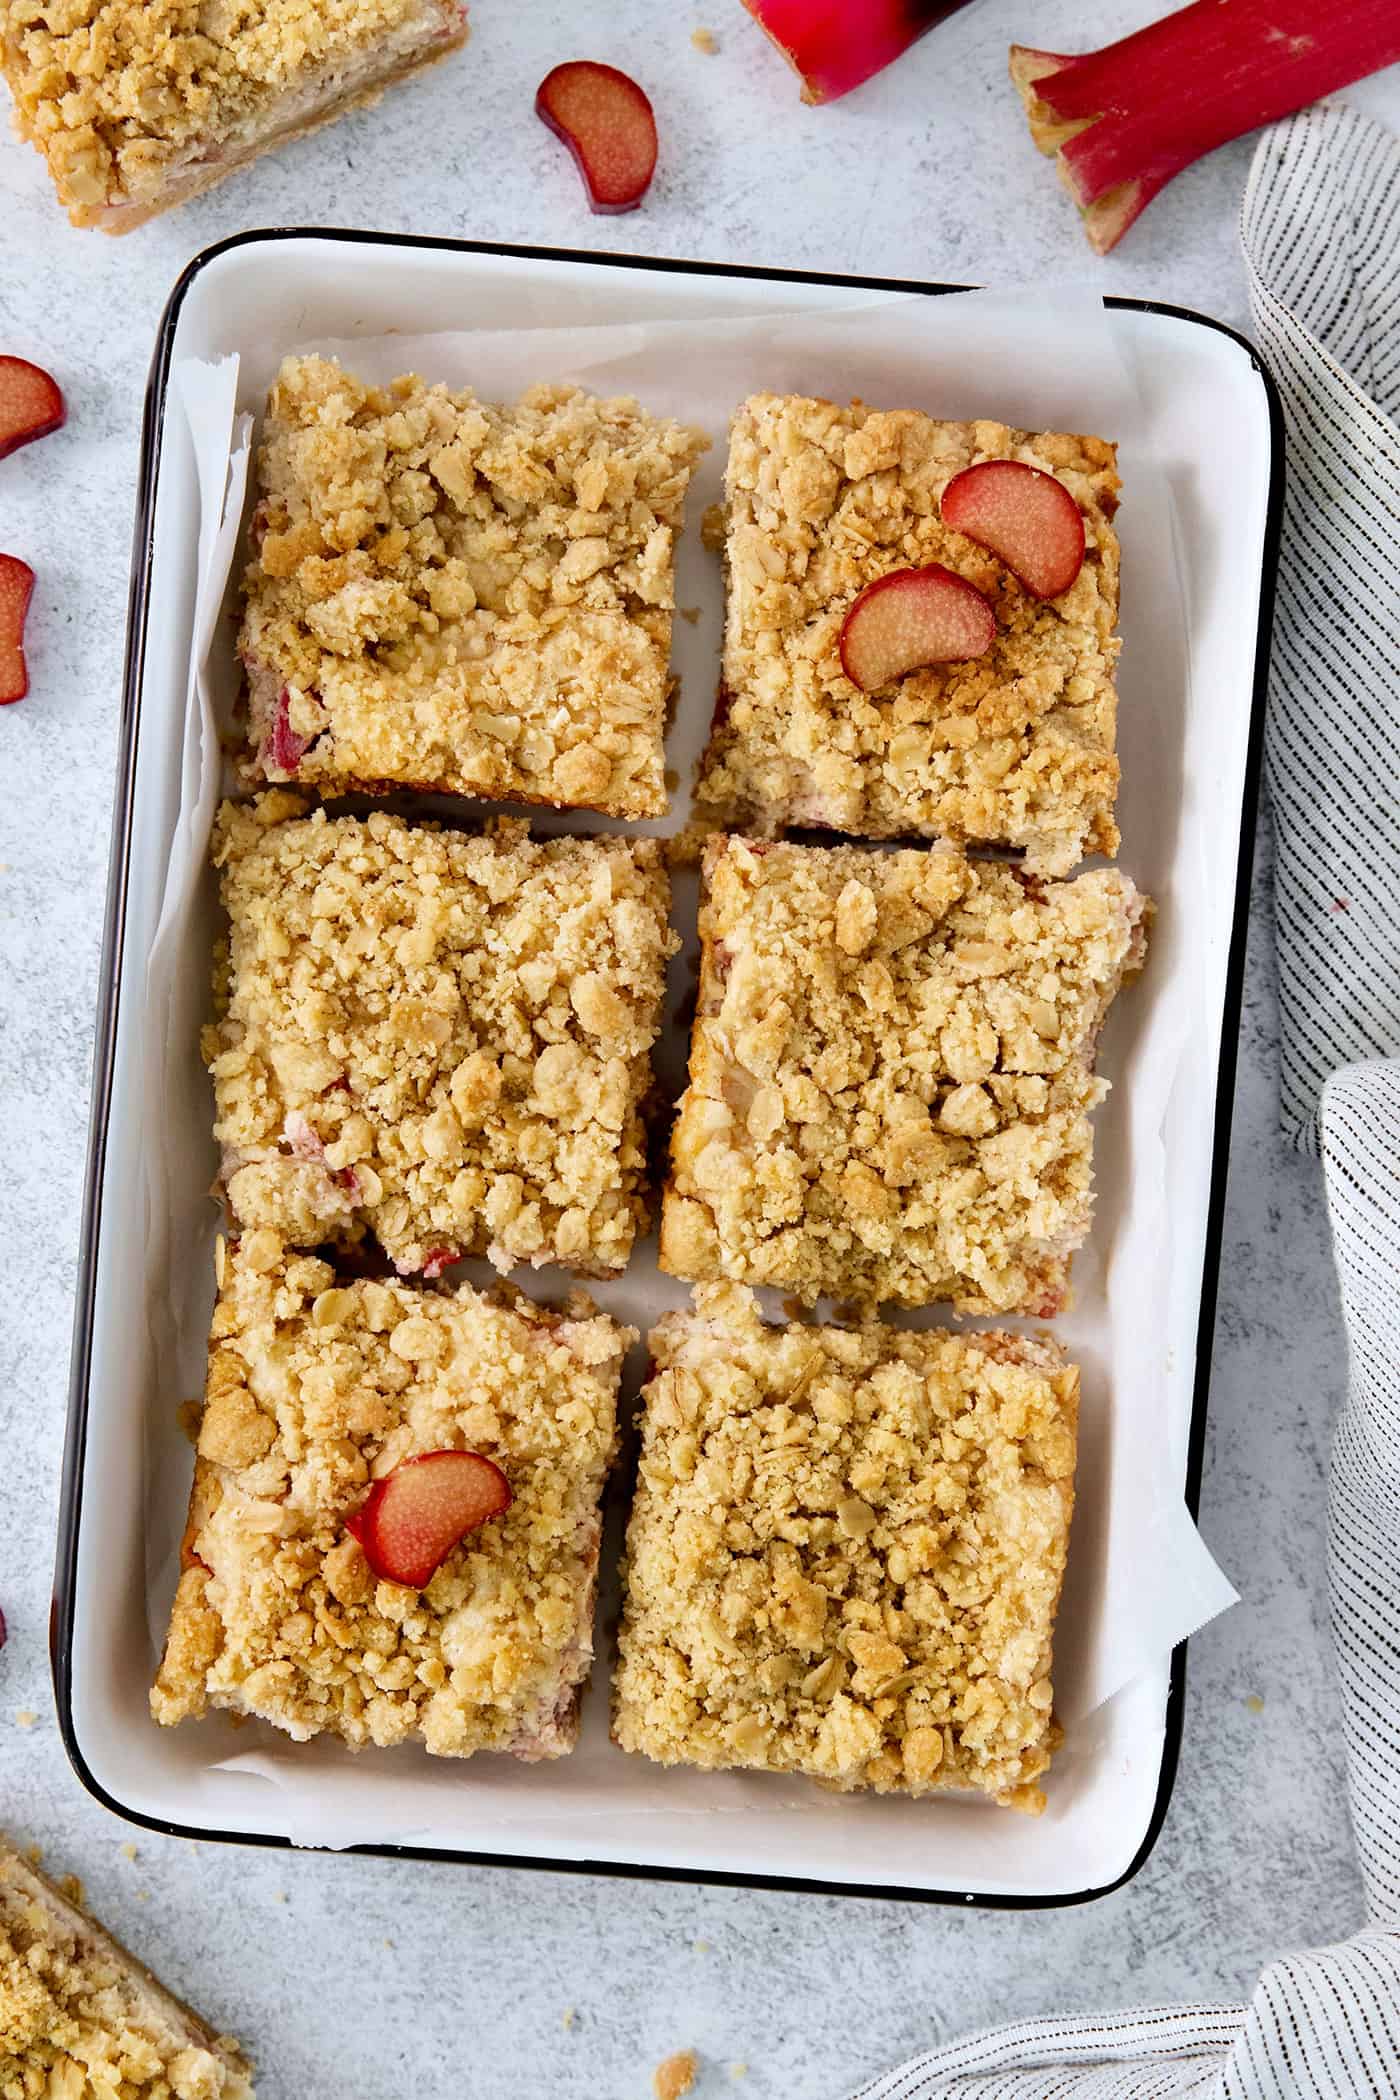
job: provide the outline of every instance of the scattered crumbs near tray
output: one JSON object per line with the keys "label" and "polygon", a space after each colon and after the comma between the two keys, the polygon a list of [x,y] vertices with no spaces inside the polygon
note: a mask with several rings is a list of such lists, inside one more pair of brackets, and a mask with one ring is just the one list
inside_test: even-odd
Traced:
{"label": "scattered crumbs near tray", "polygon": [[199,1400],[187,1399],[179,1404],[176,1410],[178,1425],[187,1442],[194,1446],[197,1442],[202,1412],[202,1404]]}
{"label": "scattered crumbs near tray", "polygon": [[144,1888],[137,1891],[136,1896],[137,1901],[144,1904],[150,1901],[150,1890]]}
{"label": "scattered crumbs near tray", "polygon": [[59,1880],[59,1887],[62,1894],[71,1904],[80,1909],[86,1909],[86,1897],[83,1883],[78,1875],[69,1873]]}
{"label": "scattered crumbs near tray", "polygon": [[707,506],[702,514],[701,525],[701,542],[709,551],[720,552],[724,549],[726,534],[726,518],[723,504],[718,502]]}
{"label": "scattered crumbs near tray", "polygon": [[567,2007],[561,2015],[561,2027],[566,2031],[572,2031],[575,2025],[577,2016],[575,2007]]}
{"label": "scattered crumbs near tray", "polygon": [[20,1728],[28,1730],[34,1727],[38,1719],[37,1713],[33,1710],[26,1708],[18,1709],[15,1716],[16,1723]]}
{"label": "scattered crumbs near tray", "polygon": [[1245,1698],[1243,1703],[1249,1712],[1256,1715],[1263,1712],[1265,1707],[1265,1700],[1259,1694],[1250,1694]]}
{"label": "scattered crumbs near tray", "polygon": [[384,1948],[393,1950],[395,1943],[391,1937],[386,1936],[383,1942]]}
{"label": "scattered crumbs near tray", "polygon": [[697,1938],[693,1943],[693,1951],[699,1954],[705,1954],[712,1951],[712,1942],[706,1938]]}
{"label": "scattered crumbs near tray", "polygon": [[130,1862],[134,1863],[138,1857],[138,1848],[134,1842],[127,1841],[120,1848],[122,1856]]}
{"label": "scattered crumbs near tray", "polygon": [[730,2063],[728,2068],[730,2078],[737,2081],[746,2077],[748,2072],[749,2066],[746,2060],[738,2060]]}
{"label": "scattered crumbs near tray", "polygon": [[277,1890],[273,1892],[273,1901],[281,1905],[286,1905],[289,1900],[287,1891],[283,1890]]}
{"label": "scattered crumbs near tray", "polygon": [[673,2054],[658,2065],[653,2075],[653,2086],[656,2100],[682,2100],[693,2088],[699,2061],[694,2050],[688,2049]]}
{"label": "scattered crumbs near tray", "polygon": [[690,41],[693,47],[698,51],[706,55],[716,55],[719,49],[719,44],[713,31],[706,27],[698,26],[692,32]]}
{"label": "scattered crumbs near tray", "polygon": [[678,609],[681,618],[693,627],[697,624],[701,615],[701,608],[697,606],[683,606]]}

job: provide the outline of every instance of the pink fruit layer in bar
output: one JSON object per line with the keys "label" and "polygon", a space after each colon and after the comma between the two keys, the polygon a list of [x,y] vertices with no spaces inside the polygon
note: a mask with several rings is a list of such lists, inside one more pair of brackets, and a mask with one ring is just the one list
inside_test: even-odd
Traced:
{"label": "pink fruit layer in bar", "polygon": [[1051,1317],[1068,1305],[1071,1253],[1085,1238],[1092,1212],[1092,1110],[1108,1090],[1093,1072],[1097,1034],[1121,982],[1142,964],[1148,904],[1128,878],[1112,868],[1046,884],[1005,863],[972,861],[950,847],[894,852],[729,839],[707,843],[699,923],[703,954],[687,1089],[680,1104],[661,1225],[660,1265],[676,1276],[779,1286],[800,1296],[915,1306],[948,1299],[965,1312]]}
{"label": "pink fruit layer in bar", "polygon": [[603,400],[570,386],[536,386],[507,408],[409,376],[371,387],[328,359],[288,358],[269,396],[239,647],[247,679],[247,780],[298,783],[324,793],[409,787],[480,798],[597,809],[634,819],[666,812],[664,740],[674,588],[674,543],[692,470],[707,441],[700,432],[649,415],[632,399]]}
{"label": "pink fruit layer in bar", "polygon": [[226,805],[214,836],[230,930],[216,960],[215,1019],[205,1033],[228,1207],[238,1225],[271,1227],[292,1244],[351,1243],[371,1232],[400,1272],[434,1277],[461,1255],[485,1255],[500,1268],[554,1261],[594,1276],[622,1270],[645,1214],[643,1102],[651,1086],[650,1052],[659,1026],[666,961],[677,944],[667,922],[669,891],[658,842],[614,837],[532,840],[520,820],[502,820],[480,835],[410,825],[386,813],[331,819],[278,789],[249,805]]}
{"label": "pink fruit layer in bar", "polygon": [[764,1324],[751,1293],[735,1286],[706,1286],[688,1311],[668,1313],[649,1339],[655,1370],[644,1395],[642,1454],[628,1535],[613,1731],[621,1747],[664,1763],[806,1774],[829,1787],[915,1794],[970,1788],[1030,1814],[1046,1805],[1038,1783],[1061,1736],[1053,1716],[1052,1641],[1074,1497],[1079,1375],[1049,1336]]}
{"label": "pink fruit layer in bar", "polygon": [[0,65],[14,98],[17,128],[44,156],[60,199],[74,224],[119,234],[208,188],[262,152],[377,97],[384,87],[463,44],[467,35],[467,9],[449,0],[257,0],[219,9],[191,0],[75,0],[57,7],[42,0],[0,0]]}
{"label": "pink fruit layer in bar", "polygon": [[[1119,489],[1114,445],[1098,437],[1020,430],[995,421],[948,422],[921,413],[768,394],[746,400],[733,419],[726,478],[725,555],[727,602],[720,703],[697,790],[701,812],[729,828],[772,833],[792,825],[874,838],[936,837],[1016,848],[1032,873],[1063,875],[1088,854],[1115,852],[1119,544],[1112,524]],[[967,660],[927,663],[865,690],[843,665],[842,628],[861,592],[895,572],[936,566],[974,588],[988,602],[995,626],[989,647]],[[1062,548],[1026,547],[1018,568],[942,516],[941,498],[955,476],[988,461],[1014,461],[1056,478],[1083,519],[1083,559],[1056,572]],[[1067,589],[1045,600],[1029,584],[1073,571]]]}
{"label": "pink fruit layer in bar", "polygon": [[[290,1251],[264,1228],[220,1248],[220,1277],[182,1568],[151,1710],[167,1726],[219,1709],[268,1721],[300,1741],[327,1733],[358,1747],[420,1740],[431,1753],[456,1757],[493,1749],[530,1761],[567,1754],[576,1740],[579,1697],[590,1667],[602,1489],[616,1443],[616,1396],[623,1355],[634,1336],[578,1298],[561,1314],[476,1293],[371,1280],[340,1282],[326,1262]],[[422,1586],[376,1576],[351,1525],[379,1482],[422,1455],[469,1451],[505,1475],[510,1504],[459,1539]]]}

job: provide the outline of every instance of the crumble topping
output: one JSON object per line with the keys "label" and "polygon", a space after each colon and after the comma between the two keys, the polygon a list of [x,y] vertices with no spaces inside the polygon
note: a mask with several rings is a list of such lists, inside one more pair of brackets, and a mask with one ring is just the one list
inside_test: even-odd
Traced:
{"label": "crumble topping", "polygon": [[645,1212],[642,1105],[660,1016],[666,960],[678,944],[667,923],[668,887],[658,843],[617,838],[530,839],[524,822],[500,819],[479,836],[408,824],[386,813],[333,819],[279,790],[250,805],[224,805],[213,842],[231,928],[215,965],[216,1018],[202,1044],[214,1082],[224,1181],[233,1217],[304,1245],[348,1241],[371,1229],[401,1272],[436,1272],[462,1254],[486,1254],[498,1267],[555,1261],[591,1274],[622,1270]]}
{"label": "crumble topping", "polygon": [[1052,1316],[1068,1303],[1069,1256],[1087,1233],[1091,1211],[1091,1109],[1108,1090],[1092,1073],[1095,1038],[1122,979],[1141,964],[1147,903],[1126,876],[1108,869],[1045,885],[1005,864],[970,861],[952,848],[887,852],[848,846],[823,848],[719,838],[706,845],[699,922],[703,954],[689,1078],[672,1137],[672,1173],[662,1212],[660,1265],[675,1276],[783,1285],[812,1303],[822,1294],[916,1305],[949,1298],[963,1311]]}
{"label": "crumble topping", "polygon": [[167,203],[172,185],[184,190],[191,170],[215,169],[222,150],[233,162],[268,137],[331,113],[331,106],[306,106],[332,95],[341,74],[350,100],[372,91],[388,77],[465,39],[465,9],[446,0],[223,0],[0,0],[0,60],[15,100],[18,130],[44,154],[61,200],[77,224],[94,224],[119,211],[134,221]]}
{"label": "crumble topping", "polygon": [[250,680],[250,777],[333,788],[402,784],[466,795],[588,807],[635,819],[665,813],[664,734],[674,582],[673,548],[689,478],[708,441],[697,431],[649,416],[631,399],[603,400],[570,386],[536,385],[508,408],[410,376],[373,388],[324,358],[287,358],[270,396],[240,647]]}
{"label": "crumble topping", "polygon": [[[762,394],[742,404],[733,421],[727,473],[726,565],[728,589],[721,700],[696,792],[699,804],[724,826],[770,833],[793,824],[874,837],[924,836],[1020,846],[1033,873],[1066,874],[1086,853],[1116,851],[1115,667],[1119,548],[1111,523],[1119,489],[1114,446],[1097,437],[1020,431],[994,422],[940,422],[918,413]],[[992,650],[974,661],[926,667],[877,692],[863,693],[842,672],[838,641],[845,614],[863,589],[885,573],[934,561],[966,578],[991,601],[998,629]],[[1054,474],[1075,499],[1086,527],[1085,562],[1072,588],[1048,604],[1031,597],[996,556],[940,522],[940,494],[955,472],[989,459],[1015,459]]]}
{"label": "crumble topping", "polygon": [[249,2069],[232,2037],[216,2035],[159,1985],[78,1906],[19,1856],[0,1844],[0,2100],[83,2100],[101,2094],[105,2100],[254,2100]]}
{"label": "crumble topping", "polygon": [[[287,1251],[275,1233],[259,1228],[228,1247],[214,1321],[182,1573],[151,1707],[165,1726],[218,1707],[263,1718],[300,1740],[331,1732],[357,1747],[420,1738],[432,1754],[462,1756],[493,1748],[528,1760],[563,1755],[574,1746],[579,1692],[589,1670],[603,1481],[615,1447],[615,1404],[623,1353],[634,1337],[579,1297],[564,1315],[462,1289],[425,1291],[397,1282],[338,1280],[327,1262]],[[373,1482],[413,1455],[448,1449],[476,1451],[501,1467],[513,1492],[509,1510],[464,1537],[421,1591],[376,1578],[345,1524]]]}
{"label": "crumble topping", "polygon": [[639,1481],[628,1533],[613,1733],[622,1747],[667,1763],[805,1773],[841,1790],[981,1789],[1003,1804],[1038,1813],[1045,1799],[1036,1783],[1058,1742],[1050,1677],[1052,1637],[1073,1503],[1079,1376],[1049,1336],[764,1325],[750,1292],[724,1284],[696,1291],[692,1310],[666,1315],[649,1339],[656,1370],[645,1392]]}

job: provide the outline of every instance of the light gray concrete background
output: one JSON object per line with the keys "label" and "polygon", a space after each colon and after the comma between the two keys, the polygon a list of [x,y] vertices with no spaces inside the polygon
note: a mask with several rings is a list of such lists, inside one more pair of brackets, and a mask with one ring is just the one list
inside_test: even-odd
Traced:
{"label": "light gray concrete background", "polygon": [[[31,697],[0,715],[0,1585],[11,1637],[0,1658],[0,1821],[85,1880],[93,1905],[181,1991],[254,2048],[269,2100],[383,2100],[449,2086],[478,2099],[641,2100],[657,2060],[684,2044],[701,2052],[700,2096],[831,2100],[901,2054],[1000,2017],[1105,2004],[1238,1997],[1273,1952],[1346,1933],[1359,1917],[1324,1600],[1323,1469],[1344,1360],[1317,1179],[1275,1137],[1276,1019],[1267,839],[1258,853],[1202,1526],[1244,1602],[1192,1643],[1184,1753],[1171,1812],[1155,1855],[1130,1888],[1087,1909],[1018,1915],[200,1847],[130,1832],[85,1796],[67,1766],[53,1719],[46,1636],[138,438],[146,366],[166,292],[196,250],[246,226],[320,223],[990,283],[1083,280],[1247,323],[1235,222],[1251,148],[1233,145],[1179,178],[1109,261],[1093,262],[1050,169],[1031,152],[1004,67],[1013,37],[1071,50],[1123,33],[1162,9],[1148,0],[979,0],[889,73],[837,107],[815,112],[735,0],[476,1],[469,50],[385,102],[279,154],[185,210],[117,242],[68,228],[29,149],[0,140],[0,345],[54,369],[72,405],[68,429],[0,468],[0,545],[29,559],[40,577],[30,623]],[[578,55],[628,66],[653,93],[662,138],[660,173],[642,211],[616,220],[590,218],[568,159],[530,113],[534,88],[551,64]],[[716,32],[717,56],[690,46],[700,24]]]}

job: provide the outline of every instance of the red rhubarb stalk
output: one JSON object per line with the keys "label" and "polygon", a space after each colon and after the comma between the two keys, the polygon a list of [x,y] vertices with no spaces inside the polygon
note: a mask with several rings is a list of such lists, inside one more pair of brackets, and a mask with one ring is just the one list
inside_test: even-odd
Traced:
{"label": "red rhubarb stalk", "polygon": [[955,12],[966,0],[841,0],[743,0],[750,13],[789,60],[802,79],[802,99],[811,105],[835,100],[892,63],[930,29]]}
{"label": "red rhubarb stalk", "polygon": [[1193,4],[1099,51],[1071,57],[1018,45],[1011,47],[1010,72],[1024,103],[1036,146],[1056,159],[1094,250],[1106,254],[1163,186],[1194,161],[1232,139],[1268,124],[1400,59],[1400,7],[1395,0],[1357,0],[1355,5],[1326,0],[1195,0]]}

